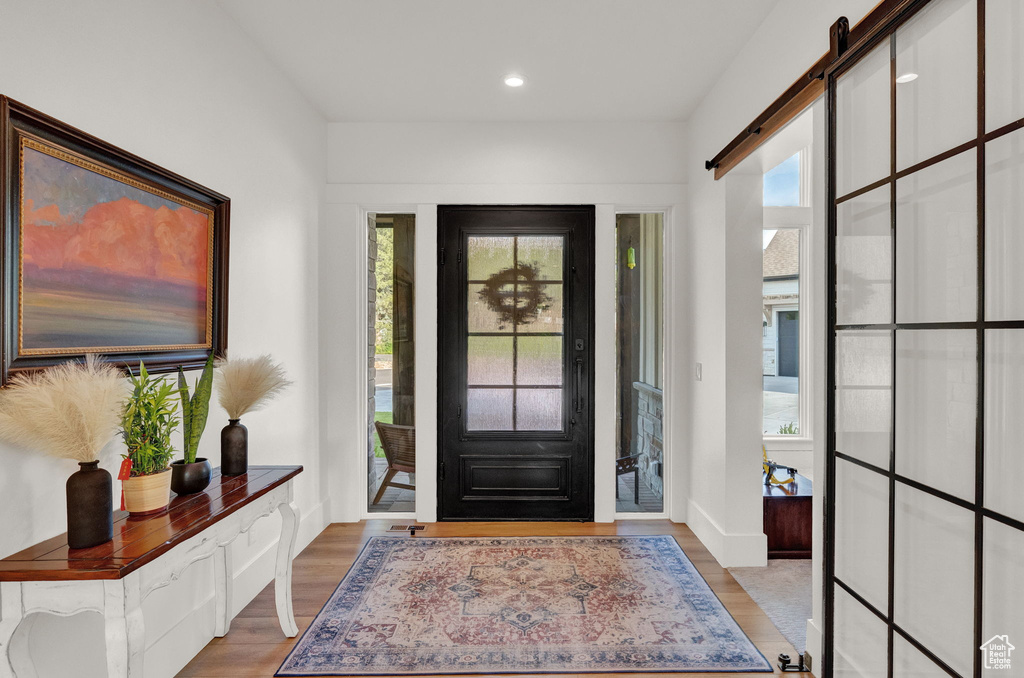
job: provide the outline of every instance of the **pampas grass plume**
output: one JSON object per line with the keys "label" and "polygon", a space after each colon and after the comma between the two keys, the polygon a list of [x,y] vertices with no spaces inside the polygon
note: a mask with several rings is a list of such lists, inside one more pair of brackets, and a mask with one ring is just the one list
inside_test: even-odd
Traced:
{"label": "pampas grass plume", "polygon": [[287,379],[283,367],[273,362],[271,356],[266,354],[255,358],[231,359],[226,358],[218,363],[215,373],[215,382],[217,386],[219,403],[227,412],[230,420],[240,419],[245,413],[257,410],[286,389],[292,382]]}
{"label": "pampas grass plume", "polygon": [[0,391],[0,438],[19,446],[82,462],[97,460],[100,452],[115,434],[119,426],[128,384],[118,369],[89,355],[85,363],[68,362],[40,371],[16,375],[7,387]]}

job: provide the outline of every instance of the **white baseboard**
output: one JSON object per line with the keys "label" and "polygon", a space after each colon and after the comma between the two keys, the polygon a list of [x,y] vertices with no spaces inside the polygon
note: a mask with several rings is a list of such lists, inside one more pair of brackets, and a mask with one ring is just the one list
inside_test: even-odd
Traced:
{"label": "white baseboard", "polygon": [[[145,659],[145,678],[172,678],[194,658],[214,637],[215,601],[213,595],[213,585],[211,580],[209,597],[159,638],[147,638],[147,647]],[[233,605],[235,614],[250,603],[274,578],[276,562],[276,550],[279,539],[275,538],[262,546],[258,553],[247,562],[235,568],[233,587]],[[329,525],[326,503],[321,503],[301,517],[297,535],[296,556]],[[243,534],[239,539],[247,538]]]}
{"label": "white baseboard", "polygon": [[691,498],[687,515],[687,524],[697,537],[712,554],[722,567],[759,567],[767,566],[767,537],[764,533],[743,534],[727,533],[696,503]]}
{"label": "white baseboard", "polygon": [[821,676],[820,669],[823,657],[822,651],[823,641],[823,633],[815,619],[808,619],[806,627],[806,652],[810,655],[812,663],[811,668],[812,673],[817,676]]}

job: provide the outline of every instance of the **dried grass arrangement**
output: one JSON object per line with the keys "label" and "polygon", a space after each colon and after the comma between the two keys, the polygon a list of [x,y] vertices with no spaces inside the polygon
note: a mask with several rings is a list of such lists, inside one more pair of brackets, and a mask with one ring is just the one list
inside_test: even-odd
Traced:
{"label": "dried grass arrangement", "polygon": [[84,463],[94,461],[119,429],[128,384],[118,369],[89,355],[84,363],[68,362],[41,371],[16,375],[8,386],[0,391],[0,438],[16,445]]}
{"label": "dried grass arrangement", "polygon": [[238,420],[246,413],[260,409],[269,401],[282,393],[292,382],[288,380],[282,366],[273,362],[271,356],[266,354],[254,358],[226,359],[218,362],[215,377],[219,403],[227,412],[230,420]]}

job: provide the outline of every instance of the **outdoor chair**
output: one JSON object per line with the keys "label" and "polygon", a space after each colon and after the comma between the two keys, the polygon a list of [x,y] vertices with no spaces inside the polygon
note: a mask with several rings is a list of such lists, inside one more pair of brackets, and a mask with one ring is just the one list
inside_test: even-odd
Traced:
{"label": "outdoor chair", "polygon": [[[623,475],[632,472],[634,475],[634,503],[639,505],[639,474],[638,469],[639,455],[634,455],[623,457],[616,459],[616,476]],[[616,498],[618,498],[618,484],[616,481]]]}
{"label": "outdoor chair", "polygon": [[411,426],[406,426],[382,423],[378,421],[375,425],[387,462],[387,470],[372,504],[376,505],[380,500],[388,486],[411,490],[415,490],[415,486],[403,483],[393,482],[394,476],[400,472],[415,473],[415,428]]}

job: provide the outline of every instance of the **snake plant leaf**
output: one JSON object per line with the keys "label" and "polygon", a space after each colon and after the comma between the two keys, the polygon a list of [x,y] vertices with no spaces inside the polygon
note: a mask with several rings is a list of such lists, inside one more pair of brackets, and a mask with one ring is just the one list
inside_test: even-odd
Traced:
{"label": "snake plant leaf", "polygon": [[192,402],[190,406],[190,425],[187,435],[191,438],[188,446],[191,455],[190,462],[195,461],[199,443],[207,422],[209,411],[209,404],[212,393],[213,383],[213,365],[214,357],[212,351],[205,365],[201,376],[196,385]]}
{"label": "snake plant leaf", "polygon": [[178,391],[180,398],[182,411],[183,431],[183,440],[184,446],[183,455],[185,463],[190,463],[194,462],[194,451],[190,448],[191,439],[190,434],[192,422],[192,412],[191,401],[187,381],[183,371],[179,366],[178,373]]}

